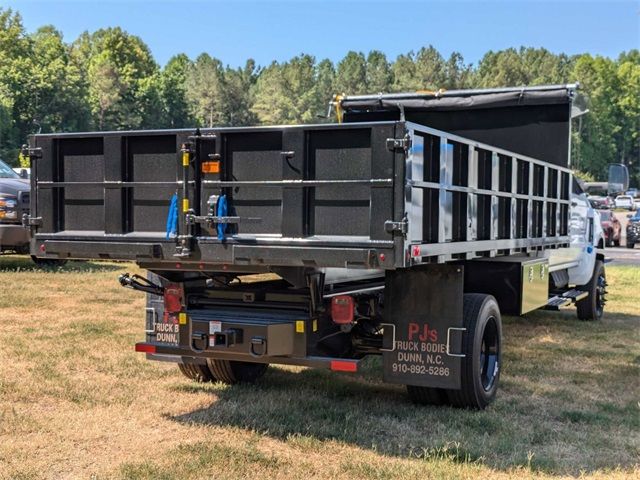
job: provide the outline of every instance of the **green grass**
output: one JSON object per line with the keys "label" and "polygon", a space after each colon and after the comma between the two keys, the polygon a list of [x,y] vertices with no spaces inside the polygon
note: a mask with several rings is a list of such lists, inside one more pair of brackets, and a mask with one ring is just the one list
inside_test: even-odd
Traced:
{"label": "green grass", "polygon": [[104,478],[143,479],[328,478],[363,479],[412,478],[533,478],[562,475],[581,475],[597,478],[637,478],[640,449],[640,349],[639,268],[608,266],[610,299],[603,322],[578,322],[573,310],[555,313],[539,311],[522,318],[505,317],[503,372],[498,399],[484,412],[474,412],[442,407],[418,407],[409,402],[402,387],[382,383],[380,358],[368,358],[357,376],[295,367],[272,367],[256,385],[195,384],[180,375],[175,365],[147,361],[133,350],[133,344],[143,336],[144,296],[117,286],[117,274],[138,269],[130,264],[85,262],[47,270],[34,269],[24,257],[0,257],[0,280],[11,287],[0,292],[2,313],[0,379],[0,478]]}

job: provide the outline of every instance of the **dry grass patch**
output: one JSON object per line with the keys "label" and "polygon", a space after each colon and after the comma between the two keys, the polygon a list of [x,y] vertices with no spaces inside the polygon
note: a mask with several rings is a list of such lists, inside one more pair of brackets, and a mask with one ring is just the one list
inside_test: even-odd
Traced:
{"label": "dry grass patch", "polygon": [[167,478],[278,478],[341,479],[522,477],[527,478],[581,474],[595,478],[630,478],[638,475],[640,415],[638,406],[640,362],[639,341],[640,313],[637,291],[640,280],[640,268],[611,266],[608,271],[611,295],[606,320],[598,323],[577,322],[574,312],[537,312],[524,318],[505,318],[505,352],[502,388],[496,403],[484,412],[418,407],[409,403],[402,388],[381,383],[380,360],[372,357],[357,377],[294,367],[273,367],[256,386],[197,385],[186,380],[172,364],[149,362],[133,351],[133,343],[143,337],[144,296],[117,286],[116,276],[123,271],[138,271],[134,265],[111,263],[72,263],[63,269],[37,270],[24,257],[0,257],[0,278],[7,287],[0,292],[2,313],[0,379],[0,478]]}

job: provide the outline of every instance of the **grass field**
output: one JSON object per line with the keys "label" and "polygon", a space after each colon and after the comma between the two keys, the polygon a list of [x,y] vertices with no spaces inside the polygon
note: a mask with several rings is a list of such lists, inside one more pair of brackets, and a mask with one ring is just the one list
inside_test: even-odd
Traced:
{"label": "grass field", "polygon": [[417,407],[409,402],[402,387],[382,384],[379,359],[371,358],[358,376],[290,367],[273,367],[255,387],[192,384],[171,364],[149,362],[132,350],[134,342],[143,338],[144,295],[118,287],[116,277],[122,271],[138,271],[131,264],[73,263],[62,269],[36,271],[25,257],[0,257],[0,309],[0,478],[143,478],[154,479],[239,478],[352,479],[544,478],[557,475],[596,478],[637,478],[640,474],[640,268],[609,266],[610,300],[604,322],[586,323],[577,321],[573,310],[559,313],[537,312],[524,318],[504,318],[504,371],[497,401],[484,412],[461,411],[444,407]]}

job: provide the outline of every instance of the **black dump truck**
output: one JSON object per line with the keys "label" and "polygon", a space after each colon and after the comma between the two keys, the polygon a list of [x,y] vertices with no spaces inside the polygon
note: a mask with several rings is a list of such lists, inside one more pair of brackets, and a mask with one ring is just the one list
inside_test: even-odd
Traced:
{"label": "black dump truck", "polygon": [[31,214],[23,219],[32,232],[31,253],[43,259],[131,259],[148,271],[148,276],[122,275],[119,283],[147,294],[145,340],[134,347],[152,360],[175,362],[186,376],[196,381],[251,382],[262,376],[270,363],[307,366],[354,373],[367,355],[382,355],[384,382],[406,385],[415,402],[484,409],[495,397],[501,369],[501,314],[521,315],[538,308],[560,308],[577,304],[579,318],[593,320],[602,316],[606,284],[602,254],[596,251],[597,219],[575,187],[569,163],[571,117],[577,113],[575,85],[335,97],[333,106],[338,122],[315,125],[107,132],[33,135],[28,150],[32,171]]}

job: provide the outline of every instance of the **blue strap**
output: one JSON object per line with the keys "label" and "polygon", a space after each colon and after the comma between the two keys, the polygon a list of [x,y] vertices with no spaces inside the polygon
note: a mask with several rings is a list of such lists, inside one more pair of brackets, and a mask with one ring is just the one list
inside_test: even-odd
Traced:
{"label": "blue strap", "polygon": [[[216,216],[227,216],[228,211],[226,195],[221,195],[218,199],[216,211]],[[221,241],[225,241],[225,232],[227,224],[225,223],[218,223],[217,226],[217,238]]]}
{"label": "blue strap", "polygon": [[178,198],[176,193],[171,198],[167,217],[166,228],[166,237],[167,239],[177,234],[178,218]]}

